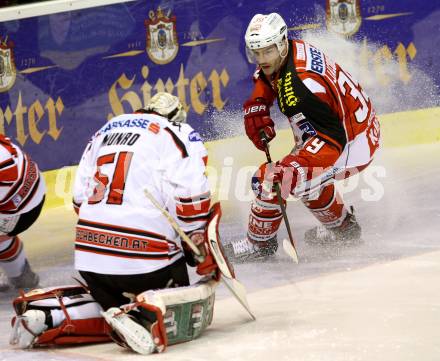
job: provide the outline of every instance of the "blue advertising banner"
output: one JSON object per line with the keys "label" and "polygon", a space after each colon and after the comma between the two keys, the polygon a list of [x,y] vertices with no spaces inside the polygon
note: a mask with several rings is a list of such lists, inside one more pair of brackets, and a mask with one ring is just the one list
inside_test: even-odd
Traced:
{"label": "blue advertising banner", "polygon": [[[187,0],[183,1],[138,1],[4,22],[0,24],[0,132],[9,136],[35,159],[43,171],[77,163],[88,138],[112,116],[133,111],[145,105],[156,92],[165,90],[179,96],[189,114],[189,122],[208,140],[225,137],[224,123],[237,134],[243,133],[241,119],[237,114],[252,88],[251,76],[255,68],[246,58],[243,38],[248,23],[255,13],[279,12],[285,19],[292,37],[318,38],[330,34],[337,34],[357,45],[353,61],[366,67],[365,81],[375,78],[373,93],[379,98],[382,92],[391,90],[405,99],[397,109],[384,103],[378,107],[381,112],[428,106],[438,103],[438,86],[440,82],[440,1],[427,2],[380,0],[318,0],[311,2],[286,0],[250,1]],[[421,80],[426,86],[426,94],[419,90]],[[389,72],[388,63],[396,65],[395,72]],[[417,86],[417,95],[410,90]]]}

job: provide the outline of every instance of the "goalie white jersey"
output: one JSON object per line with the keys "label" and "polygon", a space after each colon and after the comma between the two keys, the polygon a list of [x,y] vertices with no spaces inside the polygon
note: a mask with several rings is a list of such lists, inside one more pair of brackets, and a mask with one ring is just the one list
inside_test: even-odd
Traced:
{"label": "goalie white jersey", "polygon": [[149,273],[167,266],[184,256],[177,235],[165,217],[144,195],[144,189],[148,190],[164,208],[172,214],[184,231],[188,232],[203,227],[207,221],[210,203],[210,195],[208,182],[204,172],[207,158],[207,153],[199,135],[187,124],[173,124],[163,117],[153,114],[140,114],[136,113],[117,116],[109,121],[94,135],[86,148],[79,165],[74,186],[73,200],[80,216],[76,229],[75,252],[75,261],[76,269],[104,274],[134,274]]}

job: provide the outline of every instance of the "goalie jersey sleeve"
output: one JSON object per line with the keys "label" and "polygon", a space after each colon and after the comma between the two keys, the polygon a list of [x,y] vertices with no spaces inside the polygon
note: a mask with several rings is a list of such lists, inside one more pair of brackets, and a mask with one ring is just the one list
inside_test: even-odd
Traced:
{"label": "goalie jersey sleeve", "polygon": [[174,125],[162,117],[149,114],[130,114],[116,117],[111,120],[95,134],[87,146],[79,164],[74,186],[74,204],[78,208],[79,218],[76,230],[75,251],[75,263],[78,270],[109,274],[138,274],[152,272],[167,266],[183,256],[178,236],[162,213],[144,196],[144,189],[148,190],[160,204],[171,213],[186,232],[203,227],[206,223],[210,202],[209,184],[204,173],[207,153],[199,135],[187,124]]}
{"label": "goalie jersey sleeve", "polygon": [[[177,138],[175,145],[170,142],[165,143],[167,156],[164,160],[163,168],[164,174],[164,193],[167,197],[166,203],[170,212],[175,218],[180,227],[186,232],[189,232],[204,227],[207,221],[209,212],[211,195],[205,172],[205,167],[207,159],[207,153],[198,133],[192,131],[183,137],[181,147],[178,143]],[[180,148],[181,152],[177,153],[173,150],[176,146]],[[180,133],[175,133],[177,137]]]}

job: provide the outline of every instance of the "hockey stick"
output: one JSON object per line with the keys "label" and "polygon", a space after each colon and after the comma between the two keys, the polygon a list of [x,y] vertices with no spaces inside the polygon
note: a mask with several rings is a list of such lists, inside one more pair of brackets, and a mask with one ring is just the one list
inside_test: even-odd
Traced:
{"label": "hockey stick", "polygon": [[[278,182],[274,182],[274,187],[276,192],[278,204],[280,207],[288,234],[290,242],[286,239],[283,239],[283,247],[285,252],[292,258],[294,262],[298,264],[299,262],[294,240],[291,230],[290,224],[287,216],[286,209],[285,205],[283,204],[280,187]],[[269,145],[267,141],[266,137],[263,131],[259,133],[264,146],[264,149],[268,163],[272,163],[272,161],[269,149]]]}
{"label": "hockey stick", "polygon": [[[221,278],[225,285],[233,295],[249,314],[254,321],[256,319],[251,311],[247,300],[245,287],[233,276],[224,258],[217,242],[217,238],[215,235],[216,229],[212,230],[209,226],[208,233],[209,240],[208,244],[218,266],[222,277]],[[198,261],[202,263],[203,257],[199,249],[189,237],[184,232],[167,210],[161,206],[150,192],[146,189],[144,189],[144,194],[153,204],[166,218],[175,231],[179,234],[183,242],[187,244],[195,254]]]}
{"label": "hockey stick", "polygon": [[189,246],[196,256],[195,258],[199,261],[202,261],[202,257],[201,253],[199,249],[189,238],[180,227],[175,220],[169,213],[165,208],[163,208],[150,192],[146,189],[144,189],[144,194],[153,204],[166,218],[172,227],[179,235],[184,242]]}
{"label": "hockey stick", "polygon": [[209,246],[212,254],[219,268],[220,272],[222,276],[222,280],[225,285],[238,301],[246,310],[253,320],[257,320],[251,311],[247,300],[245,287],[235,278],[230,269],[224,257],[217,240],[217,230],[218,220],[215,219],[219,217],[219,215],[215,213],[214,220],[209,223],[208,230],[208,234]]}

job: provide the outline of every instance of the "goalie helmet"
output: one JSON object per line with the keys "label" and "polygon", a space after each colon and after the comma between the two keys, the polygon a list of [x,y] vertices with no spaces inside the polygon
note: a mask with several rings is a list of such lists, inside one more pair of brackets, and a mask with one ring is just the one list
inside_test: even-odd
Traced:
{"label": "goalie helmet", "polygon": [[277,13],[272,13],[268,15],[257,14],[253,17],[247,28],[245,35],[246,51],[249,61],[255,62],[253,52],[255,50],[265,48],[272,45],[276,45],[281,57],[285,57],[287,54],[287,25],[281,16]]}
{"label": "goalie helmet", "polygon": [[168,93],[164,92],[159,92],[151,98],[150,103],[146,106],[145,110],[149,112],[154,112],[166,118],[171,122],[176,123],[185,123],[186,121],[187,114],[182,105],[178,97]]}

